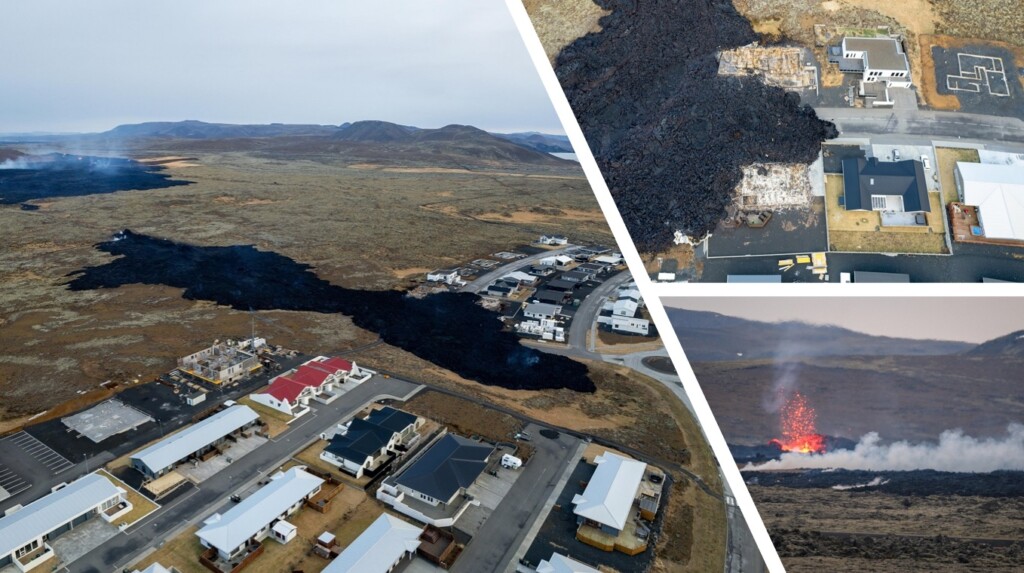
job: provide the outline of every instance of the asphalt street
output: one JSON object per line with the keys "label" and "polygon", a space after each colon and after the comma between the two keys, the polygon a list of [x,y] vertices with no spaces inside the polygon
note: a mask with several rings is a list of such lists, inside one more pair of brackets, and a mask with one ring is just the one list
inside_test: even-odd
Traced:
{"label": "asphalt street", "polygon": [[568,250],[578,246],[569,244],[561,248],[552,250],[544,251],[518,259],[508,264],[499,267],[487,273],[468,283],[461,288],[459,292],[469,292],[476,293],[483,289],[496,280],[508,274],[532,265],[542,259],[551,256],[562,254]]}
{"label": "asphalt street", "polygon": [[545,518],[544,506],[564,474],[570,472],[573,466],[570,462],[582,441],[563,432],[555,439],[544,438],[539,432],[542,427],[532,423],[525,428],[532,438],[531,442],[536,448],[532,458],[523,466],[521,474],[503,499],[488,518],[452,568],[453,573],[501,572],[516,565],[515,555],[524,544],[534,522]]}
{"label": "asphalt street", "polygon": [[377,376],[354,388],[331,404],[312,404],[313,411],[299,420],[286,431],[242,458],[235,461],[227,468],[197,486],[187,494],[176,499],[69,565],[66,570],[75,573],[108,573],[113,570],[118,571],[148,547],[155,546],[172,537],[175,531],[186,525],[206,518],[222,505],[232,493],[263,477],[306,444],[316,439],[322,431],[357,412],[367,404],[380,399],[406,399],[422,387],[400,379]]}
{"label": "asphalt street", "polygon": [[856,134],[864,134],[868,137],[884,134],[900,134],[924,136],[931,138],[947,138],[953,140],[968,140],[1024,143],[1024,122],[1016,118],[991,116],[956,112],[918,110],[896,110],[841,108],[814,108],[819,118],[834,122],[843,137],[852,137]]}

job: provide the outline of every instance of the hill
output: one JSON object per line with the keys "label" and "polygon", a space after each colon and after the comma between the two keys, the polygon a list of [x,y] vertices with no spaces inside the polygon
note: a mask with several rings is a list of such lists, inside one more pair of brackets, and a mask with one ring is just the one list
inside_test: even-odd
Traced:
{"label": "hill", "polygon": [[495,133],[496,136],[534,149],[548,153],[573,153],[574,150],[567,136],[561,135],[552,135],[535,132],[522,132],[505,134]]}
{"label": "hill", "polygon": [[689,360],[694,362],[769,359],[794,357],[849,356],[890,356],[949,355],[971,350],[972,344],[953,341],[907,339],[870,335],[835,326],[815,325],[797,321],[770,323],[750,320],[709,312],[667,308],[670,320],[678,335]]}
{"label": "hill", "polygon": [[234,124],[210,123],[194,120],[172,122],[149,122],[122,125],[96,135],[102,138],[168,138],[201,139],[250,138],[256,137],[265,138],[287,136],[321,136],[335,134],[340,128],[336,126],[289,124]]}
{"label": "hill", "polygon": [[978,345],[965,353],[966,355],[975,356],[1012,356],[1024,358],[1024,330],[1018,330],[1018,331],[999,337]]}

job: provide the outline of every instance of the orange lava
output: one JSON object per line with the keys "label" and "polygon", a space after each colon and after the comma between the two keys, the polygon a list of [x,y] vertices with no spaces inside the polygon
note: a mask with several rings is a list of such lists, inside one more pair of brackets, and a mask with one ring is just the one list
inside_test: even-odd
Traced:
{"label": "orange lava", "polygon": [[813,408],[809,405],[802,394],[796,391],[781,410],[781,430],[782,438],[770,440],[786,452],[813,453],[821,453],[825,451],[824,436],[816,432],[816,414]]}

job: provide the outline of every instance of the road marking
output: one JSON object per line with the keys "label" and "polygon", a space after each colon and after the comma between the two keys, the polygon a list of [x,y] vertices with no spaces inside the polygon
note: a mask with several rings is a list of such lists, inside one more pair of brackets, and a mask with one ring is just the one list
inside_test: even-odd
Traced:
{"label": "road marking", "polygon": [[26,432],[22,431],[8,438],[49,470],[56,475],[61,473],[73,467],[75,465],[45,444]]}
{"label": "road marking", "polygon": [[12,497],[32,487],[32,484],[27,481],[3,464],[0,464],[0,486]]}

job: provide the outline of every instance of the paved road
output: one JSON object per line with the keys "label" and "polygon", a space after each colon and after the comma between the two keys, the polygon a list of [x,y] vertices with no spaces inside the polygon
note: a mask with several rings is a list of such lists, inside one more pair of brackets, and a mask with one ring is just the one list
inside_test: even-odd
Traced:
{"label": "paved road", "polygon": [[587,345],[587,334],[595,323],[604,303],[615,291],[620,285],[630,280],[632,276],[628,270],[625,270],[605,280],[587,296],[581,302],[574,315],[569,330],[569,345],[575,349],[589,352]]}
{"label": "paved road", "polygon": [[819,118],[834,122],[844,137],[852,137],[856,134],[904,134],[941,138],[1024,143],[1024,121],[1014,118],[952,112],[917,110],[895,110],[836,108],[815,108]]}
{"label": "paved road", "polygon": [[532,438],[531,442],[536,448],[534,455],[522,469],[522,473],[459,557],[452,569],[454,573],[501,572],[517,561],[515,556],[525,541],[533,523],[538,519],[546,519],[546,512],[541,511],[563,475],[571,469],[580,440],[566,433],[560,433],[558,439],[549,439],[538,434],[542,426],[531,424],[525,428]]}
{"label": "paved road", "polygon": [[319,434],[330,426],[355,413],[368,403],[384,398],[405,399],[422,387],[403,380],[378,376],[354,388],[330,405],[313,404],[314,411],[300,419],[288,430],[235,462],[185,495],[176,499],[125,532],[117,535],[70,565],[67,570],[71,572],[108,573],[112,570],[117,570],[135,559],[139,553],[171,537],[173,532],[185,525],[205,518],[226,501],[226,497],[250,483],[258,480],[308,443],[318,438]]}
{"label": "paved road", "polygon": [[469,292],[476,293],[483,289],[494,281],[508,274],[529,266],[546,257],[561,254],[578,246],[570,244],[558,249],[546,251],[530,255],[501,266],[487,273],[468,283],[461,288],[459,292]]}

